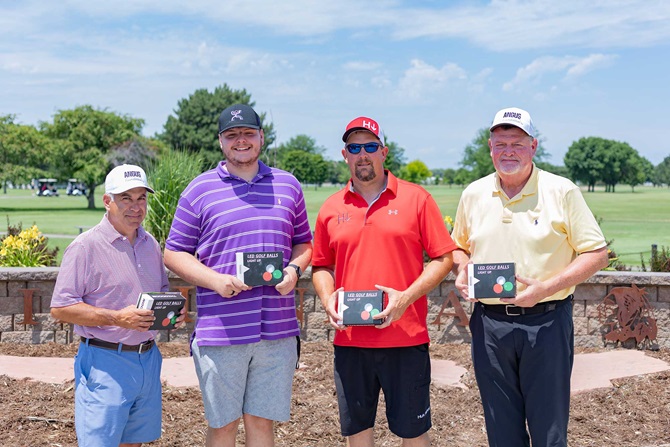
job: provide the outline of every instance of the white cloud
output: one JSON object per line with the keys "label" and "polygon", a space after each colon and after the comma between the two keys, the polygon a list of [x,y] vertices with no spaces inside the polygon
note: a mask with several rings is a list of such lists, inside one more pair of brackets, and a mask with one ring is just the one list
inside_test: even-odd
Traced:
{"label": "white cloud", "polygon": [[458,81],[467,79],[466,72],[456,64],[452,63],[448,63],[440,68],[431,65],[419,59],[413,59],[410,63],[411,66],[405,72],[399,83],[400,94],[417,99],[421,98],[425,94],[433,94],[435,89],[439,89],[447,85],[452,81]]}
{"label": "white cloud", "polygon": [[390,27],[396,39],[430,38],[435,39],[462,38],[489,50],[503,52],[533,49],[574,47],[593,48],[620,48],[643,47],[666,42],[670,37],[670,2],[637,0],[591,0],[587,3],[580,0],[537,0],[533,1],[513,0],[495,0],[482,6],[452,7],[438,10],[414,7],[399,11]]}
{"label": "white cloud", "polygon": [[344,64],[343,67],[344,70],[353,71],[372,71],[381,68],[382,64],[373,62],[361,61],[352,61]]}
{"label": "white cloud", "polygon": [[618,58],[616,55],[593,54],[578,61],[572,66],[568,70],[566,74],[566,79],[575,78],[582,76],[592,71],[610,66],[613,61]]}
{"label": "white cloud", "polygon": [[618,56],[615,55],[594,54],[584,57],[565,56],[561,57],[547,56],[536,59],[529,64],[517,70],[516,76],[510,81],[503,84],[503,91],[511,91],[528,84],[533,85],[539,83],[545,76],[557,73],[566,73],[562,80],[571,80],[584,75],[594,70],[604,68],[610,65],[613,60]]}

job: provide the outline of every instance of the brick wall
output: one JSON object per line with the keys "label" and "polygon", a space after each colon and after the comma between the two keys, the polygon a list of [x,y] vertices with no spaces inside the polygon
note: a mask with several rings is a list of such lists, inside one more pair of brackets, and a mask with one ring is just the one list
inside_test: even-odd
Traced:
{"label": "brick wall", "polygon": [[[59,268],[0,268],[0,342],[33,343],[55,342],[68,344],[73,338],[71,325],[56,322],[49,315],[49,305]],[[603,327],[600,322],[597,308],[607,293],[614,287],[629,287],[633,284],[645,289],[649,302],[653,308],[658,330],[657,346],[670,349],[670,273],[616,272],[600,272],[576,288],[574,306],[575,344],[584,347],[603,346]],[[456,312],[448,298],[458,297],[453,281],[454,277],[450,274],[439,286],[429,293],[429,308],[428,323],[431,339],[434,343],[470,343],[469,330],[460,317],[450,316]],[[299,282],[300,293],[296,293],[296,307],[301,318],[302,338],[307,341],[332,340],[333,330],[326,322],[326,315],[312,287],[309,270]],[[186,328],[169,331],[159,331],[158,341],[187,341],[193,325],[192,321]],[[195,320],[195,289],[189,289],[189,316]],[[190,286],[174,275],[170,275],[171,290]],[[458,299],[468,318],[471,311],[471,303]],[[32,298],[27,299],[25,289],[33,289]],[[26,315],[26,310],[32,304],[32,315]]]}

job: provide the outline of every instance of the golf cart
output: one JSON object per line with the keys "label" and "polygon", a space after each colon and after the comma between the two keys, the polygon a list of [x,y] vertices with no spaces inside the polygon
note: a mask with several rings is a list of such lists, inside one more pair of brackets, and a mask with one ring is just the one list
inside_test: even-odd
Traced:
{"label": "golf cart", "polygon": [[37,191],[36,196],[58,196],[59,194],[55,184],[57,181],[57,179],[49,178],[42,178],[37,180]]}
{"label": "golf cart", "polygon": [[76,196],[86,195],[86,188],[82,182],[75,178],[70,178],[67,183],[66,190],[67,195]]}

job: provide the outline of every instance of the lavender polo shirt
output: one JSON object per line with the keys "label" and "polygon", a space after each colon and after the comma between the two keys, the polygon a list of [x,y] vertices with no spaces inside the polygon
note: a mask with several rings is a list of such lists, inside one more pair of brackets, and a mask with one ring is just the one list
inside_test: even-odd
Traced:
{"label": "lavender polo shirt", "polygon": [[[312,238],[306,211],[304,198],[300,184],[293,175],[259,162],[259,172],[250,183],[229,173],[223,161],[215,169],[205,172],[192,181],[182,193],[166,244],[166,249],[193,254],[206,266],[220,273],[235,275],[235,252],[283,251],[284,265],[288,265],[294,245],[310,242]],[[197,287],[196,295],[198,316],[194,336],[199,346],[247,344],[299,335],[299,326],[296,318],[294,293],[283,296],[270,286],[259,286],[232,297],[224,298],[210,289]]]}
{"label": "lavender polo shirt", "polygon": [[[140,226],[134,245],[130,244],[129,240],[116,231],[105,215],[99,224],[77,237],[65,250],[51,302],[51,307],[65,307],[83,302],[92,306],[117,310],[136,303],[140,292],[169,290],[169,284],[159,243]],[[81,336],[132,345],[138,344],[155,337],[155,331],[144,332],[112,326],[86,326],[74,325],[74,332]]]}

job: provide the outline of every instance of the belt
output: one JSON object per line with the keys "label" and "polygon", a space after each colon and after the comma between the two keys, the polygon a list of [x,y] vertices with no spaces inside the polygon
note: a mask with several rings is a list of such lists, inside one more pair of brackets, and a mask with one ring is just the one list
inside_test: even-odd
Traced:
{"label": "belt", "polygon": [[153,339],[149,340],[138,345],[129,345],[121,343],[116,343],[104,341],[99,339],[93,338],[88,339],[84,337],[80,337],[81,342],[86,343],[91,346],[99,347],[101,348],[113,350],[118,350],[120,345],[122,351],[129,351],[136,352],[139,354],[149,351],[153,347],[155,343]]}
{"label": "belt", "polygon": [[552,311],[568,302],[573,300],[574,296],[572,294],[565,298],[565,299],[541,303],[539,303],[531,307],[522,307],[514,305],[499,304],[497,305],[489,305],[483,304],[484,312],[490,312],[512,316],[528,315],[539,314]]}

